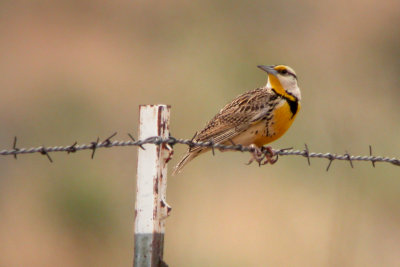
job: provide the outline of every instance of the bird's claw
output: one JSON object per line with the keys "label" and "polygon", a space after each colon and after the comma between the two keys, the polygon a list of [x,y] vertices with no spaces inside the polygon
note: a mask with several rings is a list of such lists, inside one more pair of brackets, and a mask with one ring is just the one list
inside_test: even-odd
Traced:
{"label": "bird's claw", "polygon": [[252,156],[247,164],[248,165],[249,165],[254,161],[258,162],[260,166],[262,161],[264,157],[264,156],[260,148],[253,144],[252,143],[249,147],[251,148],[251,154]]}
{"label": "bird's claw", "polygon": [[262,147],[260,148],[253,144],[251,146],[250,144],[251,152],[252,156],[247,165],[249,165],[254,161],[258,162],[259,166],[267,164],[273,164],[278,160],[278,156],[273,150],[270,146]]}
{"label": "bird's claw", "polygon": [[268,164],[266,163],[272,164],[276,163],[278,159],[278,154],[273,151],[272,147],[268,146],[264,147],[264,145],[261,149],[262,152],[265,157],[265,161],[261,164],[263,165]]}

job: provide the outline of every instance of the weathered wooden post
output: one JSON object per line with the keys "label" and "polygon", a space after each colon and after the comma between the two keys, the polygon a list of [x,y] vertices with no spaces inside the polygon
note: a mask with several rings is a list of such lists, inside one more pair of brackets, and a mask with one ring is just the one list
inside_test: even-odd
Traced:
{"label": "weathered wooden post", "polygon": [[[163,261],[163,247],[165,227],[165,219],[167,218],[170,208],[166,202],[167,174],[167,163],[173,151],[165,144],[160,145],[146,144],[144,150],[138,147],[137,183],[137,187],[135,209],[135,232],[134,237],[135,241],[134,254],[134,267],[167,266]],[[140,115],[139,122],[139,140],[143,140],[149,137],[158,136],[165,138],[169,138],[169,128],[170,106],[164,105],[141,105],[139,108]]]}

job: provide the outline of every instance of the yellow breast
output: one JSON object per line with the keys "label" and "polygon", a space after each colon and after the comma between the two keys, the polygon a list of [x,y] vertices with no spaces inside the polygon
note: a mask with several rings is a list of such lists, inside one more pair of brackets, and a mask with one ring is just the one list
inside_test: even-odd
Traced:
{"label": "yellow breast", "polygon": [[232,141],[237,144],[241,144],[247,146],[253,144],[260,147],[269,143],[281,137],[289,128],[293,122],[300,108],[300,103],[298,106],[297,112],[293,115],[290,109],[290,107],[287,101],[283,101],[274,109],[273,114],[271,121],[267,123],[267,121],[263,120],[257,123],[252,126],[247,130],[234,138]]}
{"label": "yellow breast", "polygon": [[266,140],[268,143],[273,141],[279,138],[289,129],[293,122],[300,109],[300,103],[298,103],[298,106],[296,114],[292,114],[291,110],[289,105],[286,100],[282,105],[278,106],[274,111],[274,115],[272,121],[270,125],[270,135],[268,140]]}

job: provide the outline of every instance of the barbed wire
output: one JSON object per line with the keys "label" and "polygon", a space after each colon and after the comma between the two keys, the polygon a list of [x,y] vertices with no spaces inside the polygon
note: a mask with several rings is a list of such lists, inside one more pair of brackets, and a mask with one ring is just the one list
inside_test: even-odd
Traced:
{"label": "barbed wire", "polygon": [[[17,136],[14,140],[12,149],[6,149],[0,150],[0,155],[5,156],[13,156],[17,159],[17,155],[37,153],[47,156],[50,162],[54,162],[48,153],[61,152],[73,153],[84,150],[92,150],[91,158],[93,159],[97,149],[101,148],[105,148],[129,146],[137,146],[144,150],[143,144],[153,144],[158,145],[165,144],[172,147],[177,144],[185,145],[192,148],[197,147],[211,148],[214,155],[214,149],[235,151],[255,153],[257,149],[252,146],[244,146],[237,144],[226,145],[215,143],[212,140],[204,142],[197,142],[192,139],[179,139],[171,136],[167,138],[156,136],[150,137],[143,140],[135,140],[131,134],[127,134],[132,140],[124,141],[112,141],[111,139],[117,135],[116,131],[114,134],[102,141],[98,138],[88,144],[79,144],[75,141],[72,145],[66,146],[43,146],[27,148],[17,148]],[[260,150],[263,154],[263,158],[268,158],[263,164],[276,162],[278,156],[299,156],[306,157],[309,166],[311,158],[322,158],[330,161],[326,169],[328,171],[333,160],[349,161],[351,167],[354,168],[353,161],[367,161],[371,162],[374,168],[376,162],[390,163],[400,167],[400,159],[381,156],[372,156],[372,146],[369,146],[369,156],[351,155],[347,152],[342,154],[310,152],[306,143],[304,150],[295,150],[291,148],[279,149],[271,149],[266,147]],[[269,156],[274,156],[277,158],[271,161]],[[257,160],[259,163],[261,166],[261,161]]]}

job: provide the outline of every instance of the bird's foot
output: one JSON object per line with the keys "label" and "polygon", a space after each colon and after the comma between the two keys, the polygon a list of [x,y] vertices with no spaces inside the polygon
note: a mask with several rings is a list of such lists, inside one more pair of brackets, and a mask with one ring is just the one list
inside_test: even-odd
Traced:
{"label": "bird's foot", "polygon": [[264,165],[268,163],[271,164],[272,164],[276,163],[278,159],[278,154],[274,152],[274,150],[269,146],[263,146],[261,149],[262,152],[265,158],[265,161],[260,165]]}
{"label": "bird's foot", "polygon": [[262,150],[254,144],[252,144],[249,146],[251,150],[250,151],[252,155],[252,156],[247,164],[248,165],[249,165],[254,161],[258,162],[259,166],[263,165],[262,164],[263,159],[266,157]]}

